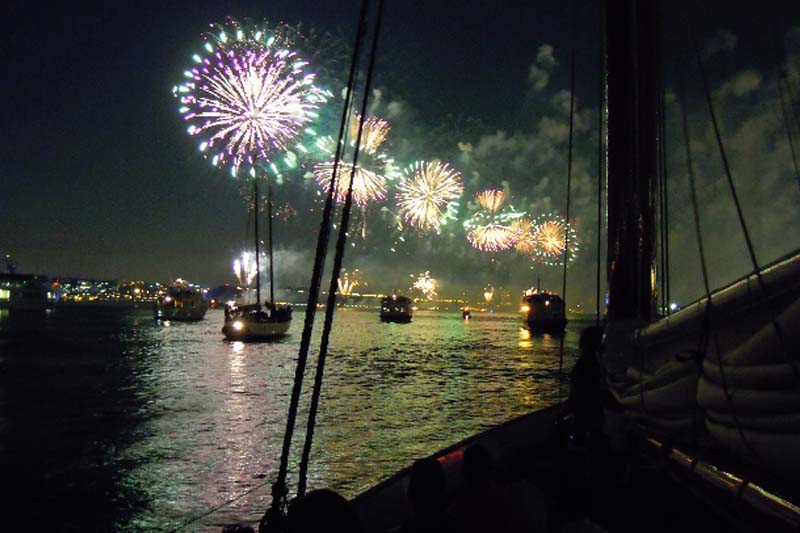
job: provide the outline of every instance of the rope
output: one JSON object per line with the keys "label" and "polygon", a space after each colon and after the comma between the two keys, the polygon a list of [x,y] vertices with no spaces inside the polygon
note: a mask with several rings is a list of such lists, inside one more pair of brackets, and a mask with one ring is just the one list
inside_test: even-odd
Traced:
{"label": "rope", "polygon": [[[576,14],[574,0],[571,4],[572,12],[572,38],[570,74],[570,102],[569,125],[568,150],[567,176],[565,228],[564,235],[563,269],[562,282],[562,296],[564,303],[565,316],[568,308],[566,291],[567,287],[567,266],[569,258],[569,234],[571,190],[574,118],[575,90],[575,52]],[[559,377],[560,381],[563,371],[564,341],[565,336],[563,333],[560,338],[559,357]]]}
{"label": "rope", "polygon": [[787,112],[781,81],[781,77],[778,77],[777,83],[780,106],[785,127],[794,169],[796,177],[798,181],[798,185],[800,185],[800,170],[798,170],[798,164],[791,130],[791,126]]}
{"label": "rope", "polygon": [[254,177],[253,181],[254,193],[254,198],[253,202],[254,208],[254,219],[255,241],[256,269],[256,303],[260,305],[261,284],[260,267],[260,256],[259,229],[258,224],[259,212],[258,197],[259,199],[258,188],[258,183],[257,178]]}
{"label": "rope", "polygon": [[357,66],[364,34],[366,30],[366,17],[368,0],[362,0],[345,96],[332,176],[323,212],[309,292],[308,300],[289,409],[277,480],[272,487],[272,504],[260,521],[259,533],[280,529],[286,506],[286,496],[288,492],[286,485],[288,461],[301,391],[311,338],[329,237],[336,186],[336,182],[346,124],[349,112]]}
{"label": "rope", "polygon": [[660,140],[659,147],[659,175],[661,207],[662,263],[662,298],[664,314],[669,315],[671,311],[669,306],[670,300],[670,284],[669,280],[670,274],[669,251],[669,217],[667,157],[666,119],[664,87],[662,82],[659,97],[659,111],[658,124]]}
{"label": "rope", "polygon": [[[704,358],[708,347],[708,339],[711,334],[712,298],[700,222],[700,218],[696,190],[696,185],[690,145],[691,141],[687,115],[685,106],[681,106],[682,112],[682,123],[684,134],[687,164],[687,171],[691,196],[694,224],[700,259],[703,282],[706,295],[706,304],[704,316],[703,334],[701,338],[702,346],[701,354]],[[751,454],[755,454],[744,434],[738,417],[737,410],[732,400],[728,386],[722,359],[722,353],[720,348],[718,334],[714,330],[713,335],[714,343],[724,394],[738,433],[742,442]]]}
{"label": "rope", "polygon": [[358,132],[354,147],[353,166],[350,173],[350,179],[342,213],[341,227],[339,229],[333,268],[329,289],[324,323],[308,419],[305,442],[302,457],[299,468],[299,476],[297,497],[302,497],[305,493],[307,482],[307,474],[314,434],[315,424],[321,391],[330,333],[332,327],[333,317],[336,306],[336,293],[343,260],[352,205],[352,194],[355,174],[371,85],[378,42],[382,19],[384,0],[378,0],[375,25],[366,76],[360,115]]}
{"label": "rope", "polygon": [[703,83],[707,105],[714,130],[717,143],[724,167],[727,181],[736,210],[741,229],[745,239],[750,259],[753,267],[764,305],[769,313],[771,322],[781,347],[781,354],[792,369],[793,374],[800,386],[800,372],[789,354],[783,329],[778,322],[775,311],[771,304],[768,292],[760,270],[751,239],[747,227],[734,183],[715,114],[707,77],[701,58],[696,36],[692,30],[692,35],[696,59]]}
{"label": "rope", "polygon": [[184,529],[188,526],[197,522],[223,508],[234,503],[244,497],[260,489],[269,484],[268,480],[246,490],[242,493],[223,502],[202,513],[186,519],[178,525],[171,529],[167,530],[167,533],[175,533]]}

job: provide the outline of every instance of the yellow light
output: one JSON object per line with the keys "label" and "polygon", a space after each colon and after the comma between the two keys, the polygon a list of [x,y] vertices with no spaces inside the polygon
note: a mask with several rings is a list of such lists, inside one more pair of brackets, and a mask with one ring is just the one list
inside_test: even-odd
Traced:
{"label": "yellow light", "polygon": [[520,311],[523,312],[528,312],[530,309],[531,308],[527,305],[523,305],[520,307]]}
{"label": "yellow light", "polygon": [[240,331],[244,328],[244,324],[240,321],[237,321],[233,322],[232,326],[236,331]]}

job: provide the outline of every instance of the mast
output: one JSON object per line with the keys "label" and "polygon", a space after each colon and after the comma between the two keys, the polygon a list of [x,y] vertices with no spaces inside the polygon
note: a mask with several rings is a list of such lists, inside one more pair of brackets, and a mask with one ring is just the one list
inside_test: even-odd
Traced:
{"label": "mast", "polygon": [[258,193],[257,178],[254,178],[253,182],[254,186],[254,218],[255,240],[256,271],[256,291],[257,299],[256,304],[260,307],[260,294],[261,290],[260,283],[260,245],[259,241],[258,212],[258,200],[259,196]]}
{"label": "mast", "polygon": [[274,279],[273,262],[273,232],[272,209],[272,202],[271,183],[268,181],[268,199],[267,204],[268,226],[268,247],[269,269],[269,275],[270,305],[274,305],[275,300],[274,297]]}
{"label": "mast", "polygon": [[608,94],[608,247],[609,320],[651,321],[654,315],[655,302],[654,279],[654,185],[657,172],[658,153],[657,102],[658,94],[657,71],[659,47],[658,42],[657,3],[650,0],[606,0],[606,35]]}

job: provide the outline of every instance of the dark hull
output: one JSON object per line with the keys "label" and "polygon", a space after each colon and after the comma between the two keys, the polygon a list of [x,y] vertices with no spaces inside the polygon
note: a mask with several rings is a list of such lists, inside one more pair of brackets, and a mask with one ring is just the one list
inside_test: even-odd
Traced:
{"label": "dark hull", "polygon": [[[756,483],[745,481],[686,450],[671,448],[638,429],[625,434],[620,431],[627,426],[619,415],[606,411],[606,437],[589,442],[570,438],[570,418],[562,419],[563,404],[516,418],[431,455],[444,466],[448,496],[456,496],[462,483],[461,462],[465,448],[475,444],[483,445],[495,459],[497,472],[503,472],[501,483],[514,489],[512,493],[541,516],[552,532],[567,524],[575,528],[576,518],[586,511],[594,523],[611,532],[644,531],[721,531],[726,527],[742,531],[797,531],[800,526],[800,510],[789,501],[768,492]],[[365,530],[370,533],[396,530],[411,517],[406,492],[410,473],[406,468],[351,500]],[[530,484],[539,490],[530,501],[523,498],[530,495]],[[631,445],[637,453],[631,454]]]}
{"label": "dark hull", "polygon": [[528,319],[523,322],[524,327],[534,333],[552,333],[559,334],[564,332],[567,321],[564,317],[561,319]]}
{"label": "dark hull", "polygon": [[412,320],[412,315],[403,313],[381,313],[380,318],[381,322],[406,323],[410,323]]}

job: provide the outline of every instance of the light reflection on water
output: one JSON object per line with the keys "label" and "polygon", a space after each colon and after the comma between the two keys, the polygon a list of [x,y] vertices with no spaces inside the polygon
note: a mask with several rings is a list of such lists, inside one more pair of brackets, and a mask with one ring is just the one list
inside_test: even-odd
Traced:
{"label": "light reflection on water", "polygon": [[[191,529],[217,530],[224,523],[257,521],[269,501],[269,484],[274,478],[281,447],[302,322],[296,318],[289,337],[273,343],[228,343],[221,340],[222,313],[212,311],[199,323],[154,324],[145,312],[98,314],[61,310],[48,317],[21,324],[0,316],[3,394],[0,434],[8,438],[2,464],[44,462],[40,469],[13,471],[44,488],[43,505],[63,507],[58,524],[80,524],[87,531],[86,516],[92,516],[97,529],[137,530],[162,529],[266,482],[263,488],[210,516]],[[380,323],[374,311],[337,309],[316,431],[309,487],[331,486],[350,497],[420,457],[495,424],[553,403],[558,397],[558,337],[532,335],[520,328],[517,315],[475,313],[469,322],[458,313],[419,311],[410,325]],[[290,471],[295,473],[306,425],[302,422],[297,432]],[[569,369],[577,343],[577,329],[565,337]],[[303,422],[309,397],[306,389],[299,418]]]}

